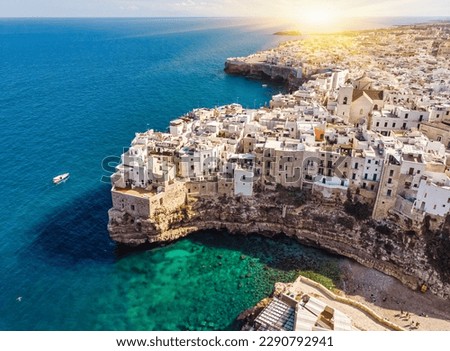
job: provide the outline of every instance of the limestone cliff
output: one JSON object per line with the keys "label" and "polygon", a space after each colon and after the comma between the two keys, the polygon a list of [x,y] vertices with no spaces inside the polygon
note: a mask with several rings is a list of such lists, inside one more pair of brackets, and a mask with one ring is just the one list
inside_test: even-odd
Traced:
{"label": "limestone cliff", "polygon": [[113,208],[109,212],[109,222],[108,227],[112,240],[128,245],[172,241],[195,231],[211,229],[222,230],[242,234],[256,233],[267,236],[283,233],[305,244],[321,248],[331,252],[351,258],[364,265],[381,271],[395,277],[412,289],[420,288],[424,284],[435,294],[446,298],[450,297],[450,278],[448,270],[450,241],[450,219],[439,230],[431,230],[432,225],[425,223],[422,228],[408,229],[394,224],[395,218],[381,222],[377,222],[369,218],[355,218],[341,202],[328,201],[318,198],[306,200],[294,192],[284,189],[268,192],[256,192],[253,197],[236,197],[218,196],[186,197],[184,204],[170,207],[171,201],[166,201],[156,209],[150,219],[134,217],[127,213]]}
{"label": "limestone cliff", "polygon": [[231,61],[229,60],[225,62],[225,72],[231,74],[240,75],[251,78],[269,80],[286,83],[289,87],[294,89],[299,87],[304,82],[304,78],[299,78],[297,74],[297,69],[290,67],[277,65],[273,65],[266,63],[249,63],[241,61]]}

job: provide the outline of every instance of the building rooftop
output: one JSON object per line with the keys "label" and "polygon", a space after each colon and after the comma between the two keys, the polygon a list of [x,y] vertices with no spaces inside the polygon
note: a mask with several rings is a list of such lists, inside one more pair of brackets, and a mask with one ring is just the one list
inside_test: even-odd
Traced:
{"label": "building rooftop", "polygon": [[343,313],[329,306],[325,302],[305,294],[300,302],[287,295],[283,294],[280,298],[275,297],[267,307],[259,314],[255,320],[255,329],[261,331],[265,330],[274,331],[328,331],[332,330],[339,331],[347,331],[352,330],[352,323],[350,318]]}

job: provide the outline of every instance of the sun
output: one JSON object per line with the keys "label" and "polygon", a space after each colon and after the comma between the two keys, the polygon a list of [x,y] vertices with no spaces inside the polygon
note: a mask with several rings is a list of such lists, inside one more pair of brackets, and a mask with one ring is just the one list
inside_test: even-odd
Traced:
{"label": "sun", "polygon": [[301,25],[304,25],[311,28],[315,28],[316,30],[327,29],[332,28],[336,21],[335,15],[331,11],[324,9],[318,9],[312,8],[314,9],[306,9],[302,11],[299,15],[299,20]]}
{"label": "sun", "polygon": [[320,26],[327,25],[333,22],[334,22],[335,19],[331,12],[319,9],[313,9],[309,10],[306,10],[304,14],[302,14],[301,19],[310,25],[316,25]]}
{"label": "sun", "polygon": [[335,29],[338,22],[339,16],[339,11],[336,11],[336,8],[331,4],[322,4],[322,6],[318,5],[307,5],[299,6],[295,9],[291,15],[294,18],[301,28],[308,30],[319,31],[329,31]]}

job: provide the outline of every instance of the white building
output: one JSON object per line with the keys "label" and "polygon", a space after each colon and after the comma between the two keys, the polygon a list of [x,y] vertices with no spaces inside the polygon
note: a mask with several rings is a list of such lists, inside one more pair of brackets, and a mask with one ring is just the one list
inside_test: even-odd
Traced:
{"label": "white building", "polygon": [[240,168],[242,167],[238,167],[234,169],[234,195],[253,196],[253,171],[248,169]]}
{"label": "white building", "polygon": [[447,178],[446,185],[439,185],[429,180],[421,180],[417,194],[417,197],[414,203],[414,207],[415,209],[429,214],[441,216],[446,216],[450,211],[450,179]]}
{"label": "white building", "polygon": [[420,123],[428,121],[430,113],[424,110],[412,110],[401,106],[397,106],[390,109],[384,109],[380,111],[373,111],[371,120],[370,129],[383,135],[389,135],[390,130],[404,130],[419,129]]}

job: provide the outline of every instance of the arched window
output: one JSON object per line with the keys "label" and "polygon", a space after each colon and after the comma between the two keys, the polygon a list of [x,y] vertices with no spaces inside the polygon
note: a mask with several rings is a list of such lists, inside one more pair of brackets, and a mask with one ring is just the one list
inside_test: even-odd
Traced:
{"label": "arched window", "polygon": [[360,109],[360,115],[363,115],[364,111],[363,109]]}
{"label": "arched window", "polygon": [[346,97],[344,97],[343,102],[344,105],[346,105],[348,100],[348,98]]}
{"label": "arched window", "polygon": [[375,104],[373,109],[376,110],[378,110],[378,106],[379,105]]}

